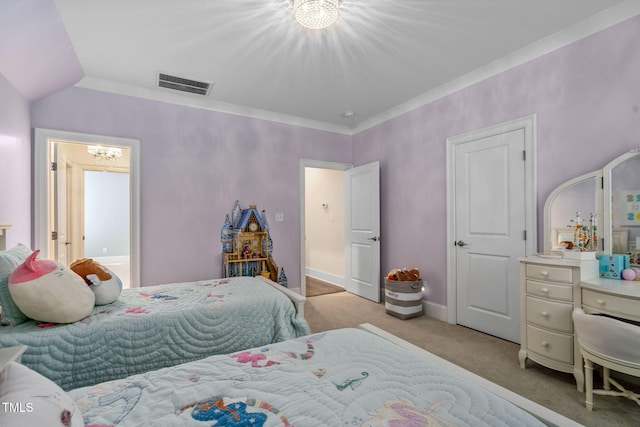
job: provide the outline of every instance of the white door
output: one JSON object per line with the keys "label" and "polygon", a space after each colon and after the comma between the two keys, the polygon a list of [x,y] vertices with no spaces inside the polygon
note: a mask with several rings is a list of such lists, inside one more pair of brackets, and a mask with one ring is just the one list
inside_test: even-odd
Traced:
{"label": "white door", "polygon": [[376,302],[380,302],[380,213],[379,180],[379,162],[375,162],[354,168],[345,171],[345,290]]}
{"label": "white door", "polygon": [[525,183],[525,129],[500,131],[490,135],[484,134],[455,146],[455,230],[457,297],[457,323],[514,342],[519,342],[520,307],[519,298],[519,257],[526,256]]}
{"label": "white door", "polygon": [[67,163],[66,158],[63,154],[59,153],[58,144],[53,144],[53,164],[56,165],[51,168],[53,176],[53,188],[54,194],[52,200],[53,203],[54,221],[52,229],[54,233],[52,240],[53,249],[56,261],[63,265],[68,266],[70,261],[68,252],[70,241],[68,234],[67,226],[68,220],[67,216],[68,212],[68,194]]}

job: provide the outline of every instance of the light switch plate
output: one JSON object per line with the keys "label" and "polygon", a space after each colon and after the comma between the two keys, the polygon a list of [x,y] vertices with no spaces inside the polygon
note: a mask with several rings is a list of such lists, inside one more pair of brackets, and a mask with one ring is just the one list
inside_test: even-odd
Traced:
{"label": "light switch plate", "polygon": [[284,213],[280,212],[276,212],[275,215],[275,220],[276,222],[280,222],[284,221]]}

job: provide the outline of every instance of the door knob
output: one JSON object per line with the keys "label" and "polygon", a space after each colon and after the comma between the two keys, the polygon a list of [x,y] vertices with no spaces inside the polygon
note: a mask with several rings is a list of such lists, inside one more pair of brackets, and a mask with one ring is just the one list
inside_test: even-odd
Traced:
{"label": "door knob", "polygon": [[455,242],[456,245],[460,247],[466,246],[469,244],[467,243],[462,240],[459,240]]}
{"label": "door knob", "polygon": [[373,236],[375,237],[367,238],[367,240],[378,241],[380,240],[380,237],[378,236]]}

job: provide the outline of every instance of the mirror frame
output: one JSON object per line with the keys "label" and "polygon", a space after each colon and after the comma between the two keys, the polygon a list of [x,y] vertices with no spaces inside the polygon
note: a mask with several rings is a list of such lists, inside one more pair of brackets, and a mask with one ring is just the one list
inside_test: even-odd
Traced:
{"label": "mirror frame", "polygon": [[607,229],[607,237],[603,233],[604,242],[603,253],[608,254],[613,254],[613,236],[614,232],[613,225],[613,212],[614,210],[612,204],[613,197],[612,186],[612,173],[614,168],[626,161],[639,155],[640,155],[640,149],[633,149],[616,158],[603,167],[602,172],[603,179],[604,197],[603,203],[604,211],[604,218],[603,231]]}
{"label": "mirror frame", "polygon": [[[603,170],[598,170],[589,172],[569,180],[563,183],[552,191],[547,198],[544,205],[543,216],[543,253],[548,254],[553,248],[551,240],[552,229],[551,224],[551,206],[558,196],[566,189],[574,185],[593,178],[594,182],[595,202],[594,209],[597,216],[596,225],[598,231],[603,230],[602,226],[603,210],[603,197],[602,184]],[[602,235],[599,236],[597,244],[597,251],[602,251]]]}

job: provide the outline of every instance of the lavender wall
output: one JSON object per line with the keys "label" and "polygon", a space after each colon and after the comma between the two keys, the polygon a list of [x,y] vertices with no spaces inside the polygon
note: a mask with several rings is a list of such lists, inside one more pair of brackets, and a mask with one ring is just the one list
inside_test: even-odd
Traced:
{"label": "lavender wall", "polygon": [[[300,272],[299,163],[300,158],[351,163],[351,144],[348,136],[131,97],[72,87],[32,104],[32,126],[37,127],[130,138],[141,139],[141,281],[143,285],[204,279],[221,276],[220,229],[226,213],[230,213],[235,200],[239,199],[243,208],[252,203],[267,211],[274,246],[274,257],[278,265],[284,268],[291,288],[299,287]],[[274,222],[274,212],[284,212],[285,222]]]}
{"label": "lavender wall", "polygon": [[573,177],[601,167],[620,154],[640,145],[640,17],[636,17],[534,60],[362,132],[353,137],[353,160],[356,165],[376,160],[381,161],[382,274],[394,267],[419,267],[428,285],[426,297],[435,303],[446,304],[446,187],[446,138],[534,113],[538,120],[538,196],[539,240],[541,248],[542,210],[546,197],[556,186]]}
{"label": "lavender wall", "polygon": [[[243,204],[254,203],[268,211],[275,244],[276,261],[285,268],[294,288],[299,277],[298,159],[303,158],[361,164],[376,160],[381,162],[382,235],[382,274],[394,267],[420,267],[428,284],[427,299],[446,305],[445,196],[446,177],[445,138],[534,113],[538,116],[538,216],[550,191],[565,180],[600,167],[629,148],[637,147],[640,130],[640,43],[640,18],[634,18],[353,136],[346,136],[72,87],[32,104],[33,126],[134,138],[142,140],[142,283],[147,285],[173,280],[189,280],[220,275],[218,233],[222,219],[237,197]],[[279,224],[272,220],[274,211],[285,212],[285,222]]]}
{"label": "lavender wall", "polygon": [[31,135],[29,109],[29,103],[19,91],[0,73],[0,223],[10,223],[13,227],[7,231],[7,247],[12,247],[18,243],[31,244]]}

